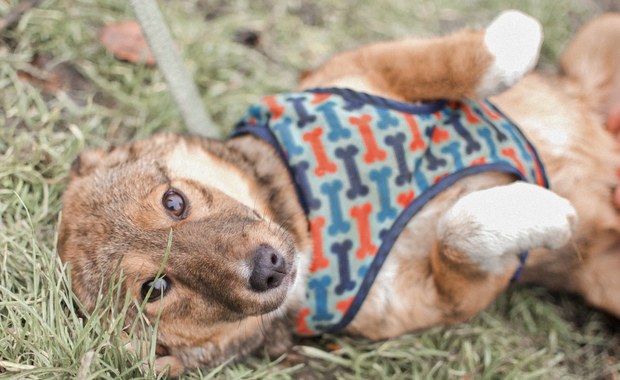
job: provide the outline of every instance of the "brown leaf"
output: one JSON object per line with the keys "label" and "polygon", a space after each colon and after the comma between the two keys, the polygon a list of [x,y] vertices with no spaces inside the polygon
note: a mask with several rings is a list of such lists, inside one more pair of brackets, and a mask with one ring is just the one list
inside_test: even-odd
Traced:
{"label": "brown leaf", "polygon": [[44,55],[35,54],[30,63],[30,69],[19,70],[17,74],[20,79],[31,83],[49,93],[54,94],[61,90],[66,91],[81,91],[89,89],[89,83],[70,63],[66,62],[54,63],[52,57]]}
{"label": "brown leaf", "polygon": [[108,24],[101,29],[99,39],[106,49],[108,51],[113,54],[116,58],[134,63],[140,63],[150,65],[154,65],[155,61],[147,42],[143,35],[142,30],[138,22],[133,20]]}
{"label": "brown leaf", "polygon": [[326,349],[331,352],[336,351],[341,349],[341,347],[339,344],[335,343],[327,343],[325,346]]}
{"label": "brown leaf", "polygon": [[47,55],[35,54],[32,59],[29,66],[27,66],[17,72],[18,78],[39,88],[45,93],[55,95],[61,91],[65,92],[74,102],[81,105],[86,104],[91,97],[95,103],[111,108],[115,106],[114,100],[102,92],[70,62],[59,62]]}

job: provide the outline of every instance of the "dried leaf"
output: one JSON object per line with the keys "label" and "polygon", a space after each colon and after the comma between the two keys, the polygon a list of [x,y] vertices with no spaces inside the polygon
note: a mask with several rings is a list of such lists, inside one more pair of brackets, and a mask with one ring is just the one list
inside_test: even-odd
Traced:
{"label": "dried leaf", "polygon": [[108,24],[101,29],[99,39],[106,49],[108,51],[113,54],[116,58],[134,63],[140,63],[150,65],[154,65],[155,61],[138,21],[132,20]]}
{"label": "dried leaf", "polygon": [[90,90],[89,82],[74,66],[67,62],[54,63],[52,58],[48,56],[36,54],[30,63],[30,69],[18,70],[18,76],[21,80],[29,82],[49,93],[54,94],[61,90],[66,91],[81,91]]}
{"label": "dried leaf", "polygon": [[35,54],[31,61],[29,66],[17,72],[18,78],[39,88],[45,93],[55,95],[61,91],[68,95],[76,104],[83,105],[87,103],[90,98],[96,103],[111,108],[115,107],[115,100],[104,93],[98,90],[94,84],[78,70],[75,65],[68,61],[60,62],[54,60],[51,56]]}

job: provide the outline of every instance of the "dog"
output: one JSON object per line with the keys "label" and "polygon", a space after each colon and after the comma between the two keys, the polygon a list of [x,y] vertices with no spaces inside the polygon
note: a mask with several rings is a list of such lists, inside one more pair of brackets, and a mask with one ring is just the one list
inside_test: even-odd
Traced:
{"label": "dog", "polygon": [[[465,30],[443,37],[374,43],[338,54],[302,78],[299,92],[267,98],[251,107],[231,138],[225,141],[165,133],[121,146],[82,152],[73,164],[63,202],[58,247],[62,260],[70,265],[74,292],[88,311],[93,309],[99,294],[116,272],[123,272],[122,290],[144,304],[144,313],[152,320],[159,318],[156,369],[175,376],[190,368],[210,366],[250,354],[267,343],[268,353],[276,356],[289,348],[293,334],[311,335],[334,330],[380,340],[420,329],[463,322],[485,308],[515,279],[578,294],[588,303],[620,317],[620,223],[614,201],[617,184],[618,143],[603,126],[620,65],[615,43],[620,37],[620,14],[608,14],[594,20],[579,33],[561,57],[561,75],[528,74],[537,62],[543,32],[537,20],[516,11],[506,11],[483,30]],[[436,169],[445,166],[458,167],[461,174]]]}

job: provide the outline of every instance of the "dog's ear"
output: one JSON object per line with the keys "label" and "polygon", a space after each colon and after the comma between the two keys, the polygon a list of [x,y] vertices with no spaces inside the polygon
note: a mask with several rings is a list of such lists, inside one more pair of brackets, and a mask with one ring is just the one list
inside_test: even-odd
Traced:
{"label": "dog's ear", "polygon": [[102,163],[106,154],[105,150],[101,149],[95,149],[82,152],[75,158],[71,165],[70,176],[71,179],[88,175]]}
{"label": "dog's ear", "polygon": [[77,158],[72,162],[70,172],[70,179],[73,179],[86,176],[100,168],[109,168],[117,165],[122,162],[127,160],[128,156],[127,148],[121,147],[112,147],[108,149],[94,149],[81,152]]}

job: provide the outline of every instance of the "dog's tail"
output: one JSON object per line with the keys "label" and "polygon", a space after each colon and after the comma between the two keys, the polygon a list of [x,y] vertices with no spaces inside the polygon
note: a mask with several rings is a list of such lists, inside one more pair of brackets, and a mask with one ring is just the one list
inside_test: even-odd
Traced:
{"label": "dog's tail", "polygon": [[351,87],[362,91],[369,89],[377,93],[408,101],[443,99],[458,99],[468,97],[486,97],[497,94],[516,83],[522,76],[533,68],[537,62],[542,41],[542,28],[537,20],[518,11],[506,11],[501,14],[483,31],[464,30],[444,37],[422,39],[418,38],[372,44],[337,55],[313,72],[306,72],[301,79],[301,88],[324,87]]}

